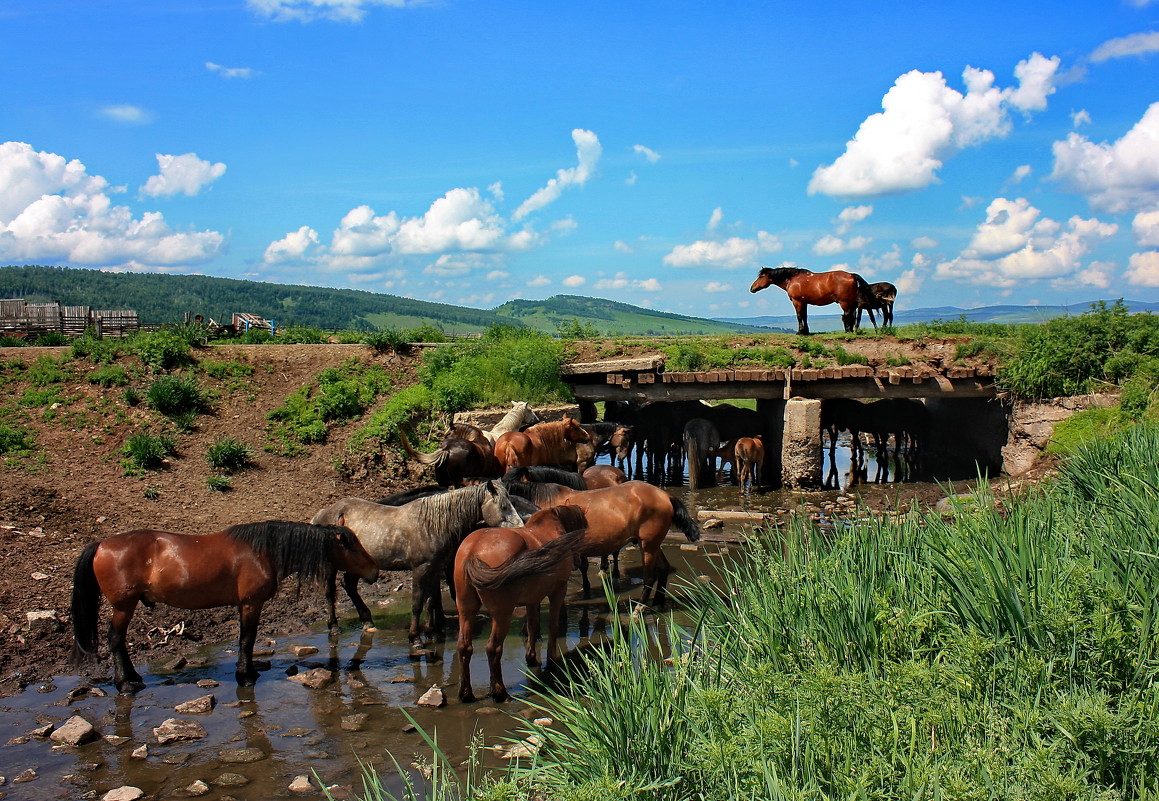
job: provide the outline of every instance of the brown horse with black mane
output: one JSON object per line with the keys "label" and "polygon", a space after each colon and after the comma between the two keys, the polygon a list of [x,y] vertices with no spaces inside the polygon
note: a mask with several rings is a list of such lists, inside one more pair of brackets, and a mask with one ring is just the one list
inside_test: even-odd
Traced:
{"label": "brown horse with black mane", "polygon": [[875,327],[876,323],[872,310],[876,302],[869,285],[860,275],[839,270],[817,273],[803,268],[787,267],[770,268],[764,267],[749,289],[752,294],[775,284],[785,290],[796,311],[799,334],[808,336],[807,305],[821,306],[838,303],[842,310],[842,320],[845,331],[850,332],[856,329],[858,308],[866,308]]}
{"label": "brown horse with black mane", "polygon": [[252,655],[261,611],[286,575],[297,573],[304,581],[322,582],[337,568],[372,583],[378,577],[378,566],[351,530],[341,526],[321,526],[276,520],[235,526],[214,534],[190,535],[147,529],[124,532],[86,546],[75,566],[71,608],[74,636],[73,662],[79,666],[97,657],[99,599],[103,594],[114,610],[108,630],[108,647],[114,663],[114,682],[120,692],[132,693],[145,687],[128,654],[126,634],[138,603],[151,607],[157,602],[184,609],[203,609],[225,606],[236,606],[241,621],[236,676],[239,686],[252,685],[258,678]]}

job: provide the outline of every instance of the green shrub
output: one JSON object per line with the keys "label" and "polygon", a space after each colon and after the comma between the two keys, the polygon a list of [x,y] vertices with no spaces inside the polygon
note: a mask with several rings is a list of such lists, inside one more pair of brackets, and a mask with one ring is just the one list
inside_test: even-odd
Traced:
{"label": "green shrub", "polygon": [[370,416],[365,425],[351,436],[347,446],[356,451],[368,447],[379,450],[385,445],[396,442],[398,430],[409,425],[419,418],[427,418],[435,412],[434,397],[430,389],[421,384],[415,384],[394,394],[383,406]]}
{"label": "green shrub", "polygon": [[386,328],[376,331],[368,332],[362,335],[361,342],[377,353],[398,352],[405,350],[409,343],[408,335],[400,329],[394,328]]}
{"label": "green shrub", "polygon": [[42,334],[37,337],[33,344],[40,347],[57,347],[69,345],[71,342],[71,338],[61,332],[51,331]]}
{"label": "green shrub", "polygon": [[885,361],[888,366],[905,366],[911,364],[911,360],[906,356],[900,352],[898,353],[887,357]]}
{"label": "green shrub", "polygon": [[33,447],[35,436],[30,430],[20,426],[14,426],[0,421],[0,455],[11,454],[26,455]]}
{"label": "green shrub", "polygon": [[152,469],[162,465],[166,457],[175,453],[175,444],[171,437],[165,434],[153,435],[146,431],[141,431],[129,437],[123,449],[124,454],[129,458],[130,466],[142,470]]}
{"label": "green shrub", "polygon": [[206,479],[207,488],[212,491],[221,492],[229,491],[232,487],[232,481],[229,475],[209,475]]}
{"label": "green shrub", "polygon": [[200,363],[201,368],[211,377],[219,379],[253,375],[254,367],[250,364],[233,360],[227,361],[211,360],[207,359]]}
{"label": "green shrub", "polygon": [[870,362],[867,357],[863,355],[848,352],[840,345],[835,345],[833,349],[834,356],[838,364],[842,366],[853,364],[859,364],[866,365]]}
{"label": "green shrub", "polygon": [[328,335],[323,330],[311,327],[294,325],[288,327],[278,332],[273,340],[279,344],[320,344],[328,341]]}
{"label": "green shrub", "polygon": [[433,343],[443,343],[449,341],[447,336],[442,329],[434,325],[429,324],[425,324],[410,330],[407,334],[408,339],[412,342]]}
{"label": "green shrub", "polygon": [[137,406],[141,401],[141,395],[138,389],[130,386],[124,390],[123,397],[127,405],[131,407]]}
{"label": "green shrub", "polygon": [[146,396],[149,407],[162,414],[171,417],[184,413],[198,414],[209,410],[210,405],[207,397],[193,377],[171,375],[161,375],[148,388]]}
{"label": "green shrub", "polygon": [[71,352],[74,359],[86,359],[95,363],[102,364],[113,363],[120,355],[133,351],[127,340],[116,338],[97,338],[91,330],[86,330],[85,335],[71,342]]}
{"label": "green shrub", "polygon": [[264,328],[253,327],[238,337],[236,342],[240,344],[268,344],[275,341],[275,337],[268,329]]}
{"label": "green shrub", "polygon": [[40,389],[28,388],[21,395],[17,402],[21,406],[30,408],[50,406],[54,404],[62,404],[66,402],[66,398],[61,395],[59,386],[54,385]]}
{"label": "green shrub", "polygon": [[69,378],[69,373],[65,368],[63,359],[57,360],[47,356],[41,356],[36,361],[26,372],[26,379],[35,386],[42,387],[52,384],[62,383]]}
{"label": "green shrub", "polygon": [[144,364],[154,371],[170,370],[192,363],[191,347],[188,341],[172,330],[165,329],[137,335],[132,341],[133,348]]}
{"label": "green shrub", "polygon": [[244,468],[252,462],[253,454],[251,449],[244,443],[231,437],[224,437],[216,440],[207,450],[207,461],[213,469],[226,472],[230,472]]}
{"label": "green shrub", "polygon": [[86,379],[91,383],[107,388],[115,386],[124,386],[128,384],[129,380],[128,376],[124,368],[119,365],[106,365],[89,372]]}
{"label": "green shrub", "polygon": [[389,390],[391,383],[385,371],[378,365],[364,366],[353,360],[339,368],[329,368],[318,373],[315,384],[303,387],[288,397],[280,407],[269,412],[267,416],[271,422],[267,428],[271,438],[271,450],[289,455],[300,452],[300,446],[325,441],[331,423],[359,416],[382,394]]}
{"label": "green shrub", "polygon": [[5,334],[0,334],[0,347],[20,347],[25,346],[28,344],[23,338],[10,336]]}

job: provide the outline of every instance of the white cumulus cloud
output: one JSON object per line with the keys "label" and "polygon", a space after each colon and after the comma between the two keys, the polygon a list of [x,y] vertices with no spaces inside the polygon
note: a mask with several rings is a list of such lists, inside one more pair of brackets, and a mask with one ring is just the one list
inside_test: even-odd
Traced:
{"label": "white cumulus cloud", "polygon": [[573,274],[573,275],[566,277],[562,282],[564,286],[571,288],[576,288],[585,284],[587,279],[582,276]]}
{"label": "white cumulus cloud", "polygon": [[1132,224],[1133,232],[1138,243],[1143,246],[1159,246],[1159,210],[1143,212],[1136,215]]}
{"label": "white cumulus cloud", "polygon": [[819,255],[835,255],[850,250],[860,249],[872,242],[872,237],[858,236],[846,240],[833,235],[824,235],[813,245],[813,252]]}
{"label": "white cumulus cloud", "polygon": [[849,206],[843,209],[839,214],[837,220],[837,234],[844,235],[851,229],[853,225],[866,219],[873,213],[874,207],[871,205],[860,205],[856,206]]}
{"label": "white cumulus cloud", "polygon": [[731,284],[714,281],[711,281],[703,286],[703,291],[710,293],[719,293],[731,291],[732,287]]}
{"label": "white cumulus cloud", "polygon": [[917,250],[926,250],[934,248],[938,246],[937,240],[927,236],[921,236],[914,239],[910,242],[911,247]]}
{"label": "white cumulus cloud", "polygon": [[936,173],[945,159],[959,150],[1005,134],[1010,130],[1009,108],[1025,112],[1044,109],[1047,96],[1054,92],[1054,80],[1061,60],[1035,53],[1014,68],[1018,86],[999,90],[994,84],[994,73],[968,66],[963,73],[966,94],[948,86],[941,72],[925,73],[915,70],[900,76],[882,100],[883,111],[867,118],[836,162],[816,169],[808,186],[809,194],[820,193],[839,196],[870,196],[919,189],[937,181]]}
{"label": "white cumulus cloud", "polygon": [[153,115],[137,106],[128,104],[106,106],[100,109],[101,115],[115,122],[134,125],[151,123],[153,119]]}
{"label": "white cumulus cloud", "polygon": [[1021,198],[1013,201],[998,197],[988,207],[986,220],[980,224],[973,239],[959,257],[937,264],[935,275],[939,278],[975,284],[982,283],[1006,289],[1026,281],[1042,279],[1072,279],[1088,267],[1082,260],[1097,244],[1108,239],[1118,231],[1118,225],[1072,216],[1065,225],[1041,216],[1040,211]]}
{"label": "white cumulus cloud", "polygon": [[1131,255],[1125,275],[1129,283],[1134,286],[1151,287],[1159,287],[1159,251],[1146,251]]}
{"label": "white cumulus cloud", "polygon": [[201,190],[226,173],[226,165],[222,163],[214,163],[198,158],[194,152],[181,155],[156,154],[160,173],[150,177],[141,189],[142,194],[153,197],[168,197],[180,194],[191,196],[197,195]]}
{"label": "white cumulus cloud", "polygon": [[546,185],[534,193],[519,206],[513,215],[513,220],[519,220],[531,213],[552,203],[568,188],[574,186],[583,186],[592,175],[602,153],[602,148],[596,135],[590,131],[576,128],[572,132],[572,137],[577,149],[578,164],[574,167],[558,170],[556,177],[550,179]]}
{"label": "white cumulus cloud", "polygon": [[1120,139],[1110,144],[1098,144],[1075,132],[1070,133],[1065,140],[1053,143],[1055,163],[1051,177],[1064,182],[1083,194],[1092,206],[1113,213],[1120,213],[1159,207],[1159,101],[1150,105],[1138,123]]}
{"label": "white cumulus cloud", "polygon": [[723,240],[702,240],[686,245],[678,245],[662,259],[665,264],[675,267],[715,266],[729,269],[756,266],[760,255],[780,251],[783,246],[776,236],[760,231],[755,239],[734,237]]}
{"label": "white cumulus cloud", "polygon": [[36,151],[26,143],[8,141],[0,144],[0,259],[35,262],[66,262],[76,265],[129,269],[165,268],[203,263],[225,251],[225,236],[217,231],[174,232],[159,212],[146,212],[136,219],[128,206],[113,205],[108,193],[112,191],[104,177],[89,175],[83,163],[51,153]]}
{"label": "white cumulus cloud", "polygon": [[265,263],[273,265],[298,263],[308,261],[314,258],[322,249],[317,232],[307,226],[302,226],[297,231],[289,233],[281,239],[271,243],[266,248],[263,259]]}

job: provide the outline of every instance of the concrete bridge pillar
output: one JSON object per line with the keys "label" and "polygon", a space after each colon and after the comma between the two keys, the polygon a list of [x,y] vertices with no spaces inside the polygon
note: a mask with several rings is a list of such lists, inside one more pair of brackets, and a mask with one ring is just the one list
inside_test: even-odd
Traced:
{"label": "concrete bridge pillar", "polygon": [[822,483],[823,455],[821,444],[821,400],[795,397],[784,402],[783,435],[781,442],[781,473],[783,484],[790,488],[817,487]]}

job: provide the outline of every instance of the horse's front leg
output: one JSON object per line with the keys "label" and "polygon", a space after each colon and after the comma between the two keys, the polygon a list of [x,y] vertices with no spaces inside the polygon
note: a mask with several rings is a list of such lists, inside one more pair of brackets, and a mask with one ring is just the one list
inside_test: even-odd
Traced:
{"label": "horse's front leg", "polygon": [[255,645],[262,604],[239,604],[239,621],[240,625],[239,652],[235,674],[238,686],[253,686],[256,682],[258,675],[253,662],[253,649]]}
{"label": "horse's front leg", "polygon": [[798,335],[809,335],[807,319],[807,304],[796,300],[792,300],[793,305],[796,313],[798,324]]}
{"label": "horse's front leg", "polygon": [[565,580],[549,594],[549,612],[546,671],[552,672],[560,665],[562,658],[562,647],[560,643],[560,638],[564,628],[566,585]]}
{"label": "horse's front leg", "polygon": [[[358,584],[360,580],[356,574],[350,573],[343,573],[343,587],[348,597],[354,606],[365,631],[375,631],[372,613],[358,591]],[[332,627],[337,626],[336,613],[332,612],[334,616]]]}
{"label": "horse's front leg", "polygon": [[471,683],[470,664],[473,653],[474,626],[481,604],[478,594],[472,587],[459,593],[457,600],[459,624],[457,647],[460,669],[460,686],[459,697],[461,702],[470,703],[476,700]]}
{"label": "horse's front leg", "polygon": [[114,667],[114,683],[120,693],[134,693],[144,689],[145,685],[140,675],[135,669],[130,659],[127,647],[126,636],[137,602],[135,598],[130,601],[114,606],[108,630],[108,644]]}
{"label": "horse's front leg", "polygon": [[576,557],[576,565],[580,570],[582,585],[582,594],[585,599],[589,598],[591,593],[591,587],[588,575],[588,556],[581,555]]}

